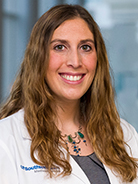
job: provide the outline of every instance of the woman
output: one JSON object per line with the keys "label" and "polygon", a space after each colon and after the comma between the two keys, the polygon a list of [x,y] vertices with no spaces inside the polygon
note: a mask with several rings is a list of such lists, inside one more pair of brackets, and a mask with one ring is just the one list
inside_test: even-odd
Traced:
{"label": "woman", "polygon": [[58,183],[86,184],[91,183],[99,184],[138,183],[137,175],[138,141],[138,136],[133,127],[123,120],[120,120],[114,101],[114,93],[111,82],[109,71],[109,65],[105,45],[97,25],[89,13],[83,8],[77,5],[60,5],[52,8],[41,17],[37,22],[34,27],[26,50],[25,55],[20,71],[14,84],[9,98],[6,103],[1,109],[0,115],[1,119],[0,128],[0,172],[1,174],[0,183],[4,184],[45,183],[53,184]]}

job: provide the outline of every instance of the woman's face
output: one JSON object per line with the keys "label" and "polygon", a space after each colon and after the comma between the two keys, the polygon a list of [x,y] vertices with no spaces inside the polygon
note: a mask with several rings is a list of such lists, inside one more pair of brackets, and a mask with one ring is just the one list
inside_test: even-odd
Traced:
{"label": "woman's face", "polygon": [[93,35],[88,27],[87,23],[81,18],[75,18],[77,19],[68,20],[62,23],[54,32],[51,40],[50,47],[50,55],[48,67],[46,73],[46,80],[48,85],[53,92],[57,100],[63,100],[61,101],[70,100],[79,100],[86,92],[90,86],[93,80],[95,74],[97,62],[97,56],[95,47],[94,43],[94,39]]}

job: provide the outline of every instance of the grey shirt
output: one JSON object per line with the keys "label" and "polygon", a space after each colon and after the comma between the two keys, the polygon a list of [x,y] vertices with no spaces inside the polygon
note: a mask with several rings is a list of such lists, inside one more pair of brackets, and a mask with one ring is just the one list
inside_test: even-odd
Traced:
{"label": "grey shirt", "polygon": [[97,158],[95,153],[90,154],[92,155],[84,156],[76,156],[72,155],[72,156],[82,169],[85,173],[87,176],[91,184],[110,184],[110,182],[107,174],[105,170],[103,165],[98,158]]}

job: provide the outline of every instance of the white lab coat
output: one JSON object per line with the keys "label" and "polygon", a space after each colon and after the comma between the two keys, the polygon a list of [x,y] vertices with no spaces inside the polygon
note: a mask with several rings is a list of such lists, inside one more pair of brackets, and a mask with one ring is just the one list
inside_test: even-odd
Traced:
{"label": "white lab coat", "polygon": [[[71,175],[64,177],[59,177],[50,179],[46,174],[46,169],[37,165],[31,160],[30,155],[30,148],[31,140],[24,124],[24,112],[25,111],[21,110],[16,113],[0,121],[0,184],[57,184],[90,184],[89,180],[83,171],[71,156],[70,163],[72,167],[72,171]],[[131,147],[133,156],[134,157],[138,158],[138,135],[134,128],[122,119],[122,128],[124,132],[124,138],[128,145]],[[108,166],[104,165],[106,171],[110,180],[111,184],[123,184],[118,177],[112,172]],[[138,179],[136,179],[130,184],[138,184]],[[130,154],[129,148],[126,148],[129,154]],[[123,183],[128,184],[130,183]]]}

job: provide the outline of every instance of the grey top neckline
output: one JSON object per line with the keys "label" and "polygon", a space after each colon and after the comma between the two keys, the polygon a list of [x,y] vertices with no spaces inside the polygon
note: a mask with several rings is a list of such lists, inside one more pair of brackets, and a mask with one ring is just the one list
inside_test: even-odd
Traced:
{"label": "grey top neckline", "polygon": [[107,174],[103,164],[102,163],[97,157],[95,153],[93,152],[92,154],[85,156],[79,156],[71,155],[73,158],[78,164],[82,169],[88,178],[91,184],[110,184],[110,182]]}

